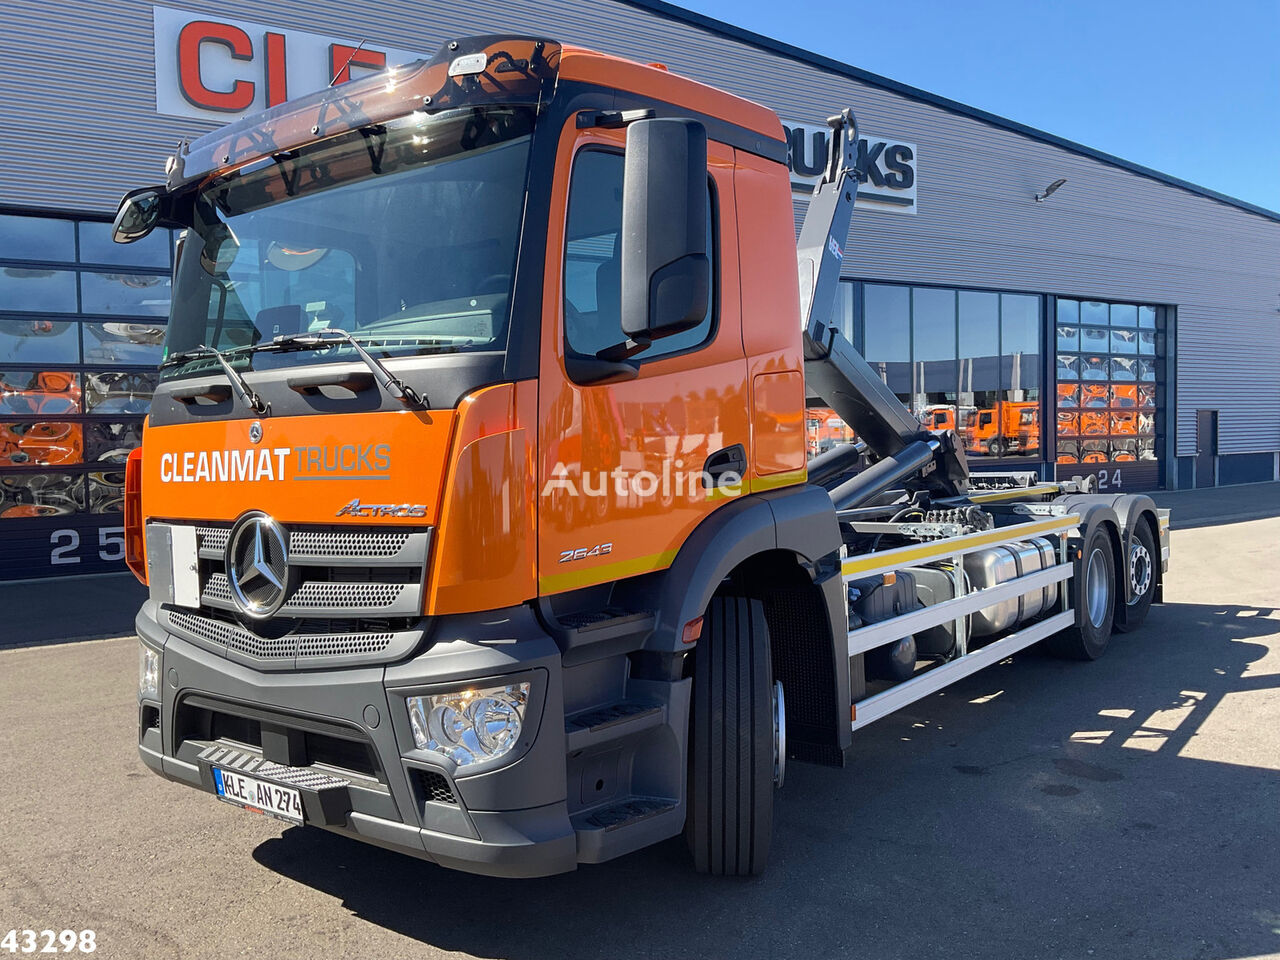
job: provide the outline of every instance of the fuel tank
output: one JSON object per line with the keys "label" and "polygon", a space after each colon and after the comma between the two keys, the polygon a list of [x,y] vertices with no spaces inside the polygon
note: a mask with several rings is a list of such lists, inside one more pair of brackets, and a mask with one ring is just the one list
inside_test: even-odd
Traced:
{"label": "fuel tank", "polygon": [[[989,548],[969,554],[964,559],[964,568],[974,591],[984,589],[1054,565],[1056,561],[1054,544],[1046,538],[1034,538]],[[1000,633],[1028,619],[1049,611],[1057,601],[1058,585],[1053,584],[1015,598],[1002,601],[973,614],[970,623],[970,635],[976,637]]]}

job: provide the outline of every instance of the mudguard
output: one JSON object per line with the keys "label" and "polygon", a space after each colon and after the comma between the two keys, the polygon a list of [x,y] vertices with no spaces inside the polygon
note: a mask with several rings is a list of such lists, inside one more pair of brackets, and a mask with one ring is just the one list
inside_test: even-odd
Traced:
{"label": "mudguard", "polygon": [[[623,588],[629,608],[653,610],[656,621],[643,649],[665,655],[688,649],[681,641],[685,624],[703,615],[714,593],[734,569],[755,555],[780,550],[793,554],[822,594],[825,615],[809,626],[798,657],[812,657],[818,681],[813,696],[821,702],[807,705],[823,718],[806,731],[796,730],[793,739],[820,745],[823,762],[840,763],[851,741],[847,610],[838,554],[842,542],[833,505],[826,491],[817,486],[803,485],[739,497],[708,516],[686,539],[669,569],[659,575],[637,579]],[[789,723],[794,699],[799,707],[799,690],[787,698]]]}

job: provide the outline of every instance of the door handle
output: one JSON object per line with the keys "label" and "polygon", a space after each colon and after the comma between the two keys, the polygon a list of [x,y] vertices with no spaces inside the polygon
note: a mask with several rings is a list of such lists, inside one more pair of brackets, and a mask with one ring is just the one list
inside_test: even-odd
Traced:
{"label": "door handle", "polygon": [[[745,448],[741,443],[713,452],[704,463],[702,482],[705,489],[739,483],[745,478],[746,466]],[[733,474],[735,479],[729,481],[728,474]]]}

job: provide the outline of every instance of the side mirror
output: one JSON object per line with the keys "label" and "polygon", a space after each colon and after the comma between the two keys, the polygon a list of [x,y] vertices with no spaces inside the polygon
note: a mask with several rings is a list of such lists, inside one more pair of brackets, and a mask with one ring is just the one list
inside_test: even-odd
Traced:
{"label": "side mirror", "polygon": [[113,240],[118,243],[130,243],[145,237],[153,231],[161,219],[166,207],[166,194],[161,187],[138,189],[125,195],[121,202],[113,224]]}
{"label": "side mirror", "polygon": [[678,119],[648,119],[632,122],[627,132],[622,209],[621,270],[621,322],[623,334],[641,344],[695,327],[706,315],[710,297],[710,264],[707,248],[707,142],[705,128],[697,121]]}

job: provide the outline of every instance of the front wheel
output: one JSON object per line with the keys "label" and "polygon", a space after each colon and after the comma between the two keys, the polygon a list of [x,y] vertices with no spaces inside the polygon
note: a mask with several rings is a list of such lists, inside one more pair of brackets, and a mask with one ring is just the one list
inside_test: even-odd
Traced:
{"label": "front wheel", "polygon": [[779,727],[784,705],[772,679],[769,635],[761,601],[743,597],[715,596],[706,611],[701,638],[694,652],[688,783],[688,809],[685,834],[697,871],[717,875],[740,876],[758,875],[765,870],[771,842],[774,788],[785,772],[785,726]]}

